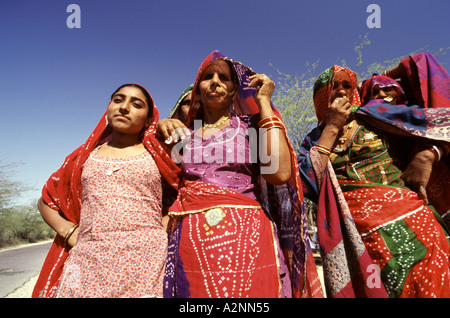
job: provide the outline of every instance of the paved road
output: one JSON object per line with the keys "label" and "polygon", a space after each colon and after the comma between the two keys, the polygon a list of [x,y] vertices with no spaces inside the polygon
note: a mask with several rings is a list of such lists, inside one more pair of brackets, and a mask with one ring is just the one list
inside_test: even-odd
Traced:
{"label": "paved road", "polygon": [[10,249],[0,250],[0,298],[3,298],[12,293],[21,287],[31,279],[38,275],[51,244],[51,242],[46,242],[42,243],[38,243]]}

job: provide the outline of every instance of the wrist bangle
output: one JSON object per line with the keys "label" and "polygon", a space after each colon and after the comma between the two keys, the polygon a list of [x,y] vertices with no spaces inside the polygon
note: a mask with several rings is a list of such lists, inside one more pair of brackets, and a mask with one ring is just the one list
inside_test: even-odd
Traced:
{"label": "wrist bangle", "polygon": [[435,162],[441,160],[441,153],[438,147],[434,145],[431,145],[431,148],[429,150],[433,152],[435,155]]}
{"label": "wrist bangle", "polygon": [[270,122],[278,122],[282,123],[281,122],[279,118],[275,116],[276,117],[268,117],[263,119],[258,122],[258,126],[261,128],[263,126],[267,123]]}
{"label": "wrist bangle", "polygon": [[328,156],[331,154],[331,149],[322,145],[318,144],[315,145],[315,146],[318,152],[324,154]]}
{"label": "wrist bangle", "polygon": [[78,227],[80,225],[76,224],[72,226],[67,232],[64,238],[64,245],[67,245],[67,243],[69,239],[74,232]]}
{"label": "wrist bangle", "polygon": [[266,123],[265,123],[258,128],[264,128],[266,129],[274,127],[280,128],[284,128],[283,124],[281,122],[277,121],[270,121]]}
{"label": "wrist bangle", "polygon": [[272,129],[284,129],[281,127],[275,126],[271,126],[273,127],[265,128],[266,133],[267,132]]}

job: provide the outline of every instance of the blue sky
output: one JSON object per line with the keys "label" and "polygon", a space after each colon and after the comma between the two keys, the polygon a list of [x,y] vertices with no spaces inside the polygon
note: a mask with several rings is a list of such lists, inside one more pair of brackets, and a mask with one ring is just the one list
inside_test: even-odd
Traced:
{"label": "blue sky", "polygon": [[[214,49],[253,68],[257,72],[275,76],[275,68],[292,75],[304,72],[306,63],[320,61],[319,71],[345,59],[351,67],[356,64],[355,46],[367,32],[372,45],[363,50],[364,63],[389,60],[426,47],[431,51],[449,47],[450,1],[446,0],[340,0],[305,1],[301,0],[229,0],[225,1],[195,0],[69,0],[2,0],[0,15],[0,74],[1,140],[0,157],[4,163],[15,162],[23,163],[13,178],[35,189],[17,197],[17,203],[27,203],[39,198],[41,188],[52,172],[59,168],[67,154],[84,142],[105,110],[111,93],[120,85],[127,82],[138,82],[150,91],[163,118],[167,115],[180,94],[188,84],[192,83],[201,61]],[[65,22],[70,14],[65,11],[72,2],[81,8],[81,29],[69,29]],[[370,29],[366,23],[368,17],[367,6],[372,3],[381,6],[381,27]],[[439,55],[438,59],[449,71],[450,53]]]}

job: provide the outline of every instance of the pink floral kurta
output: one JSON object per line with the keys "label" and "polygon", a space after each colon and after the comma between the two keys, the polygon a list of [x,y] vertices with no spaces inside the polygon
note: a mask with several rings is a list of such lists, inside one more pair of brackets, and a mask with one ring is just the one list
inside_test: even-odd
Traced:
{"label": "pink floral kurta", "polygon": [[161,176],[153,159],[148,152],[125,158],[110,158],[99,155],[96,148],[83,166],[82,177],[83,193],[80,226],[77,244],[71,250],[63,271],[55,296],[60,297],[162,297],[163,281],[167,251],[167,236],[161,221],[161,203],[162,199]]}

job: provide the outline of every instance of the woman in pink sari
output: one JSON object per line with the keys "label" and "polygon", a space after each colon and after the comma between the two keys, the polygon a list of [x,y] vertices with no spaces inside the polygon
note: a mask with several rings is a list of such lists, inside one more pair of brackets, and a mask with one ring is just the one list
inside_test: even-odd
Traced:
{"label": "woman in pink sari", "polygon": [[165,138],[174,139],[184,138],[183,142],[174,146],[182,145],[182,175],[178,198],[168,211],[172,219],[165,282],[165,297],[233,297],[237,298],[254,297],[322,297],[322,291],[308,239],[304,216],[301,186],[295,156],[279,114],[270,101],[275,84],[265,75],[256,73],[249,68],[224,56],[215,50],[203,62],[199,69],[192,93],[192,101],[187,121],[188,132],[180,121],[172,119],[161,120],[158,127]]}

